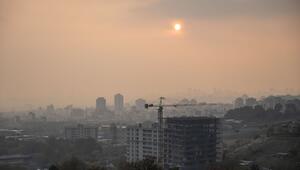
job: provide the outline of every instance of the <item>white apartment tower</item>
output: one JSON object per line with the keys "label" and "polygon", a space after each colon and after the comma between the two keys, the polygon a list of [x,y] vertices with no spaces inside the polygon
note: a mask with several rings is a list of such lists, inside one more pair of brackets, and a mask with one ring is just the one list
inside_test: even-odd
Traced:
{"label": "white apartment tower", "polygon": [[152,157],[157,157],[157,123],[146,123],[142,124],[138,124],[127,128],[127,161],[129,162],[133,162],[141,160]]}

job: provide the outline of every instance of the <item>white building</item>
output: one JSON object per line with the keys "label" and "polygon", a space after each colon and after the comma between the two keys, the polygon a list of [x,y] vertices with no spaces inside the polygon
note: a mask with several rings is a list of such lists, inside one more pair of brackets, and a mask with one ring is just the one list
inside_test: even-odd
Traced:
{"label": "white building", "polygon": [[146,123],[142,124],[139,124],[132,126],[127,127],[127,161],[129,162],[133,162],[145,159],[146,158],[152,157],[156,157],[158,152],[157,151],[157,123]]}

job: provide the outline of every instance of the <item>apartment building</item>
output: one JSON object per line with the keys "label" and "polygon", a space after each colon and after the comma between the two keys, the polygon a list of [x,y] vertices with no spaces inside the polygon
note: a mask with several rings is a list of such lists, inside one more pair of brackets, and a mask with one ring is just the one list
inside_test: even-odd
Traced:
{"label": "apartment building", "polygon": [[153,157],[157,157],[157,123],[152,123],[148,122],[148,123],[139,124],[127,127],[127,161],[129,162],[133,162],[145,159],[146,158]]}
{"label": "apartment building", "polygon": [[97,139],[98,135],[98,126],[94,125],[87,125],[79,124],[76,126],[71,126],[65,127],[65,138],[74,140],[72,139],[88,138],[92,138]]}

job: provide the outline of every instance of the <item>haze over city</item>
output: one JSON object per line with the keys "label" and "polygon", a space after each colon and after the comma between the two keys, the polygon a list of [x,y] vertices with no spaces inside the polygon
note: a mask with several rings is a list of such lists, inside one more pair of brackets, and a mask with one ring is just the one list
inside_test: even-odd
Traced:
{"label": "haze over city", "polygon": [[[188,93],[190,88],[209,93],[215,89],[226,92],[227,97],[220,99],[216,96],[215,101],[228,101],[240,94],[247,94],[257,96],[273,94],[299,94],[300,76],[299,22],[299,0],[229,0],[225,1],[193,0],[185,2],[177,0],[154,0],[140,1],[136,0],[90,1],[74,0],[76,1],[0,0],[0,107],[4,109],[23,106],[28,104],[45,106],[50,103],[58,105],[74,104],[82,106],[87,105],[93,105],[96,96],[105,96],[109,97],[118,92],[126,94],[126,101],[132,101],[139,97],[145,97],[153,100],[160,96],[168,96],[173,97],[182,96]],[[175,23],[180,23],[182,28],[177,33],[173,28]]]}
{"label": "haze over city", "polygon": [[300,0],[0,0],[0,170],[300,170],[300,8]]}

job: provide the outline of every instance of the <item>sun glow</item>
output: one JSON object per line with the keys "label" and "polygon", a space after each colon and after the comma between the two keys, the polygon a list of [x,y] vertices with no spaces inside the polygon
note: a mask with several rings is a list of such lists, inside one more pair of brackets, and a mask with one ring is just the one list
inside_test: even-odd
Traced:
{"label": "sun glow", "polygon": [[176,31],[180,31],[182,28],[181,24],[177,23],[174,25],[174,30]]}

